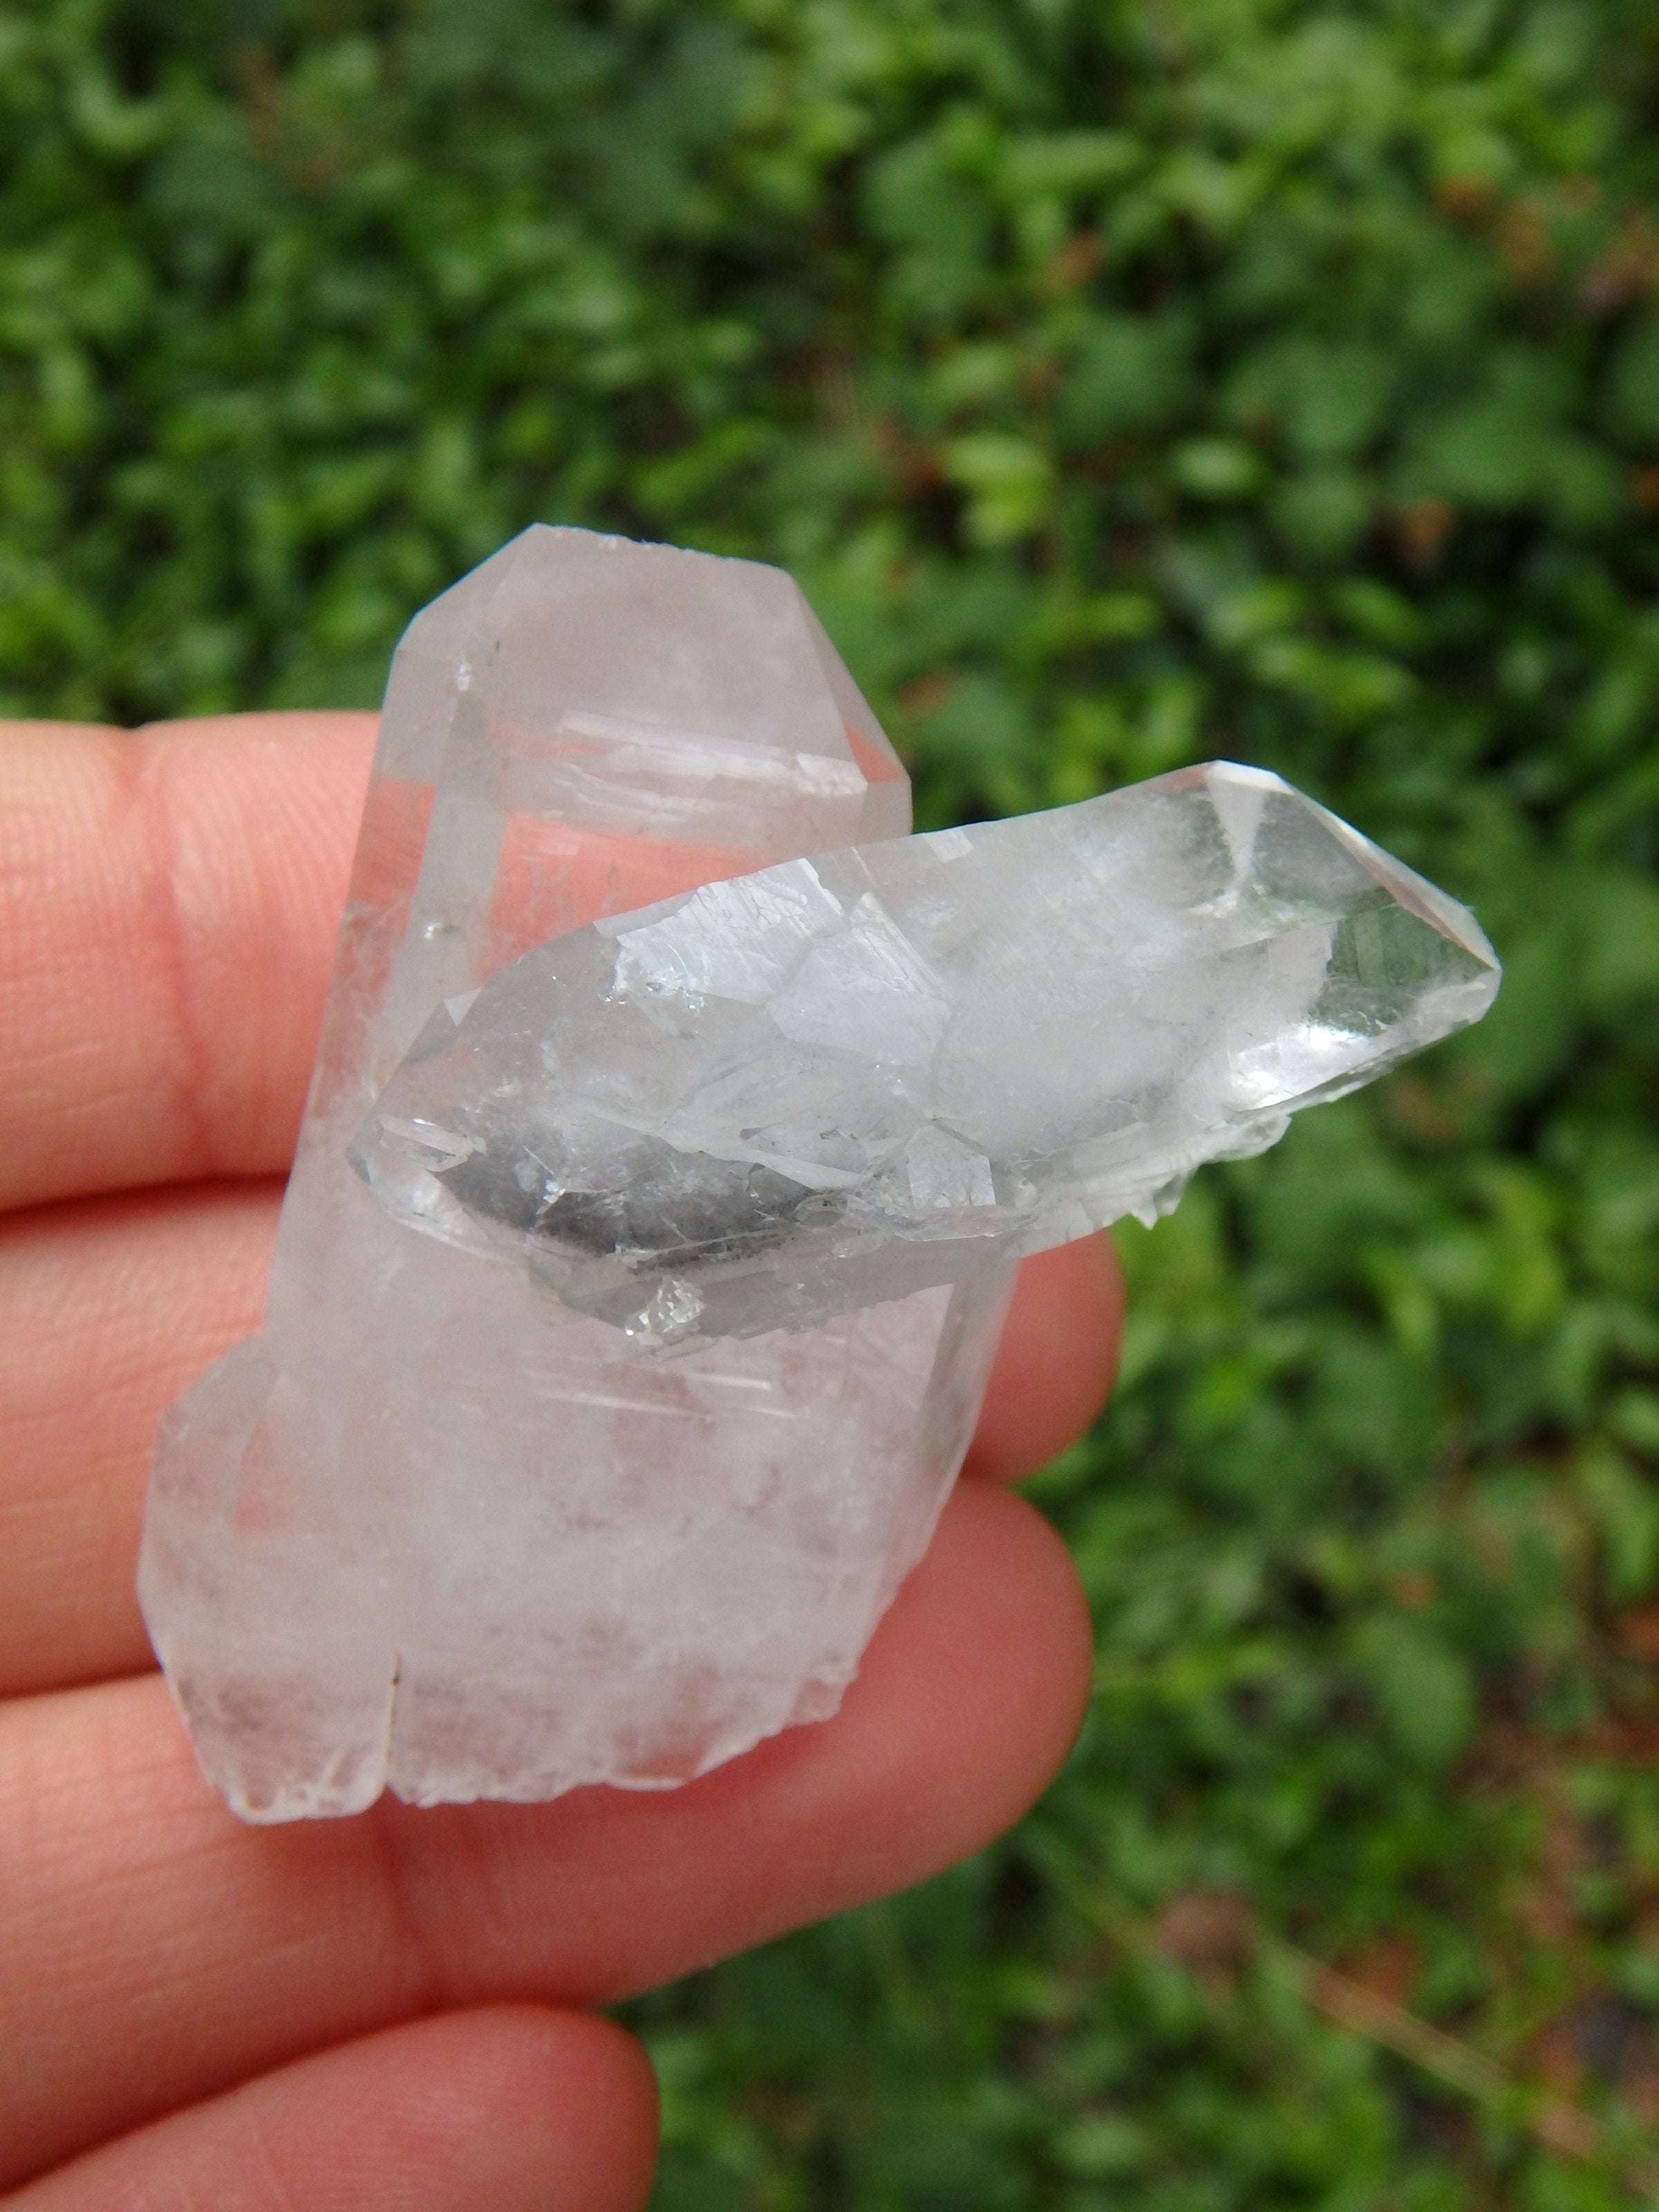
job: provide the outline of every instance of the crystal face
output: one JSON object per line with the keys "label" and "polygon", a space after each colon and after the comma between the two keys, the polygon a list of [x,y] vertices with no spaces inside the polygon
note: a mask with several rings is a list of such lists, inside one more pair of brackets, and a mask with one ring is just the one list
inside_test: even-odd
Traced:
{"label": "crystal face", "polygon": [[163,1422],[144,1528],[139,1596],[204,1772],[247,1819],[352,1813],[388,1787],[413,1802],[547,1797],[582,1784],[670,1786],[836,1706],[881,1614],[927,1541],[974,1426],[1017,1254],[1169,1199],[1197,1159],[1272,1142],[1291,1106],[1337,1092],[1483,1007],[1497,969],[1468,915],[1272,778],[1230,768],[1191,772],[1057,815],[909,840],[908,781],[793,582],[776,569],[540,527],[515,540],[416,617],[395,655],[309,1104],[282,1218],[264,1327],[196,1382]]}
{"label": "crystal face", "polygon": [[1469,914],[1271,774],[1216,763],[1062,811],[800,859],[555,939],[501,969],[471,1002],[441,1008],[356,1135],[351,1156],[390,1212],[415,1227],[478,1254],[515,1252],[568,1304],[655,1345],[802,1325],[961,1277],[998,1253],[1024,1254],[1171,1204],[1195,1165],[1271,1145],[1296,1108],[1355,1087],[1402,1055],[1483,1013],[1498,980],[1493,953]]}

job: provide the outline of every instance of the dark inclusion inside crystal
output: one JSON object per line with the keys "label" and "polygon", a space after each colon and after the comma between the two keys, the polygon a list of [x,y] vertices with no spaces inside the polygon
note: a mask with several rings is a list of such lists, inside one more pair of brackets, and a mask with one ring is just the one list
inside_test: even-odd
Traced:
{"label": "dark inclusion inside crystal", "polygon": [[658,1139],[641,1139],[627,1149],[621,1181],[602,1188],[557,1188],[550,1197],[539,1175],[526,1187],[517,1161],[479,1151],[439,1174],[444,1185],[468,1211],[536,1240],[593,1256],[684,1269],[738,1260],[776,1245],[803,1229],[823,1226],[841,1215],[844,1204],[837,1194],[817,1191],[765,1166],[678,1152]]}

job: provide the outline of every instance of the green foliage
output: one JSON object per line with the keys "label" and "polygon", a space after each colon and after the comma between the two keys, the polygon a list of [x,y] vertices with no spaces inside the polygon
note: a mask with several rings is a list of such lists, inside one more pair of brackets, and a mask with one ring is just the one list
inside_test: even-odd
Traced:
{"label": "green foliage", "polygon": [[[0,701],[11,710],[125,719],[251,704],[371,702],[407,614],[528,519],[584,521],[784,561],[797,570],[913,767],[928,821],[1058,803],[1216,752],[1276,765],[1478,906],[1509,967],[1489,1023],[1379,1091],[1307,1118],[1274,1155],[1206,1176],[1157,1231],[1123,1237],[1135,1305],[1115,1410],[1037,1488],[1073,1544],[1100,1625],[1097,1694],[1066,1775],[1009,1843],[913,1897],[776,1946],[637,2008],[667,2092],[661,2206],[962,2212],[1615,2203],[1659,2110],[1658,1492],[1659,662],[1659,23],[1632,0],[0,0]],[[1281,1965],[1294,1944],[1467,2045],[1468,2063],[1391,2056]],[[1483,2090],[1480,2054],[1606,2117],[1599,2148]]]}

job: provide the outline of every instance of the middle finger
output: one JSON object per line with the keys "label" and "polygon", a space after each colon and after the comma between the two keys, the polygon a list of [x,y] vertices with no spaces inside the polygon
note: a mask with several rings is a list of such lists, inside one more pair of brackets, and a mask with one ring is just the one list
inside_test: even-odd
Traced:
{"label": "middle finger", "polygon": [[215,1185],[39,1209],[0,1223],[0,1695],[49,1689],[147,1669],[154,1663],[132,1587],[144,1486],[161,1413],[216,1355],[260,1323],[281,1185],[249,1183]]}

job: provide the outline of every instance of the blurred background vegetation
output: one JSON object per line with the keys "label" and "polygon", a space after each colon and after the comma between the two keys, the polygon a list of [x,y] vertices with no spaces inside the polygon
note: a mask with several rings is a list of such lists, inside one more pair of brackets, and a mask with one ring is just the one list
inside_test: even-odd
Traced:
{"label": "blurred background vegetation", "polygon": [[0,0],[0,711],[133,720],[219,708],[373,702],[410,612],[531,518],[588,523],[789,563],[911,763],[926,822],[1048,805],[1218,752],[1278,767],[1478,907],[1509,967],[1494,1016],[1379,1091],[1306,1118],[1273,1155],[1203,1176],[1170,1221],[1121,1239],[1135,1297],[1121,1389],[1102,1430],[1036,1486],[1075,1548],[1099,1624],[1094,1708],[1067,1772],[1011,1840],[921,1892],[740,1960],[635,2008],[666,2091],[660,2212],[988,2212],[1617,2204],[1659,2175],[1659,15],[1646,0]]}

